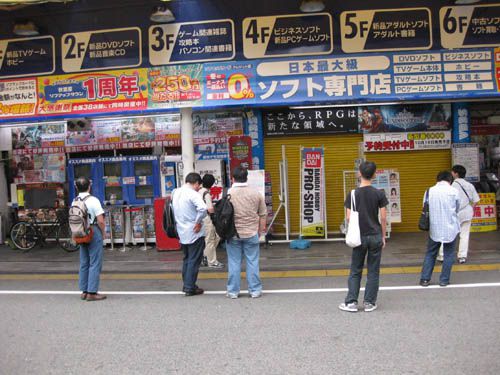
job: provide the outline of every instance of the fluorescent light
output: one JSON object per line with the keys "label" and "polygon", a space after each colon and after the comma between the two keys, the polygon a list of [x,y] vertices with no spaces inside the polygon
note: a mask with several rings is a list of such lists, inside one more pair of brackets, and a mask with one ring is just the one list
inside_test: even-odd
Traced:
{"label": "fluorescent light", "polygon": [[300,6],[300,10],[303,12],[308,13],[320,12],[324,10],[325,6],[324,2],[321,0],[303,0]]}
{"label": "fluorescent light", "polygon": [[153,12],[150,17],[151,22],[165,23],[175,22],[175,17],[171,10],[165,6],[158,6],[154,8]]}
{"label": "fluorescent light", "polygon": [[480,2],[480,0],[455,0],[455,4],[460,5],[474,4]]}
{"label": "fluorescent light", "polygon": [[13,29],[13,33],[16,35],[23,36],[35,36],[39,35],[39,31],[36,25],[31,21],[26,21],[24,22],[16,22]]}

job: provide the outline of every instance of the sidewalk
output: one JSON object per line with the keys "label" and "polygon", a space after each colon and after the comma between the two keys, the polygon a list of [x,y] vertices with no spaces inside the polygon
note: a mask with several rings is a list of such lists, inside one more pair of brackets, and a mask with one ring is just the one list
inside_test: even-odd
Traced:
{"label": "sidewalk", "polygon": [[[274,244],[267,247],[261,246],[261,271],[323,270],[342,269],[349,268],[351,249],[341,242],[313,242],[311,248],[304,250],[290,250],[287,244]],[[31,273],[78,273],[79,253],[67,253],[61,248],[52,246],[43,248],[37,247],[26,253],[19,252],[2,245],[0,249],[0,274]],[[113,251],[106,247],[103,268],[103,273],[179,273],[182,267],[182,253],[178,251],[157,252],[157,250],[141,251],[139,247],[127,252]],[[426,248],[427,233],[398,233],[391,236],[383,253],[382,267],[421,266]],[[471,237],[468,264],[500,263],[500,231],[484,233],[472,233]],[[222,250],[218,250],[218,260],[226,264],[226,253]],[[204,267],[201,272],[220,272],[228,269],[215,270]]]}

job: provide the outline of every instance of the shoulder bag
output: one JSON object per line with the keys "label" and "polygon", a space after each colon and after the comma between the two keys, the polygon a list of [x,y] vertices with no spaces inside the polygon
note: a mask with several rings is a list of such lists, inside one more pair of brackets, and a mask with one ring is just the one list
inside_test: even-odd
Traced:
{"label": "shoulder bag", "polygon": [[420,230],[425,231],[429,231],[430,227],[429,203],[429,190],[427,190],[425,194],[425,197],[423,206],[421,214],[419,219],[418,226]]}
{"label": "shoulder bag", "polygon": [[351,190],[351,206],[350,215],[349,219],[347,232],[345,240],[346,240],[346,245],[352,248],[357,247],[361,245],[361,237],[359,223],[359,213],[356,208],[355,195],[355,190]]}

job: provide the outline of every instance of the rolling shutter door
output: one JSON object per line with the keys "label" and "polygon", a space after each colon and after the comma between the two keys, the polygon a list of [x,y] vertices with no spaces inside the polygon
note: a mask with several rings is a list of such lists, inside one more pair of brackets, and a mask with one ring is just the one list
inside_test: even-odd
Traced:
{"label": "rolling shutter door", "polygon": [[[358,157],[358,145],[362,140],[362,136],[358,134],[345,135],[297,136],[289,137],[271,137],[265,138],[264,146],[265,152],[265,168],[271,175],[271,179],[273,195],[273,209],[276,210],[279,205],[279,163],[282,159],[282,145],[286,145],[286,155],[288,162],[289,204],[291,233],[295,234],[299,233],[300,207],[300,146],[307,147],[318,147],[323,146],[325,150],[325,167],[327,218],[328,232],[337,232],[344,217],[343,200],[344,195],[343,186],[343,170],[353,170],[355,161]],[[435,178],[438,172],[450,168],[451,158],[451,150],[432,150],[428,151],[366,153],[366,158],[375,162],[378,168],[385,169],[397,169],[400,174],[402,217],[402,223],[392,225],[393,232],[413,232],[418,231],[417,224],[421,208],[423,194],[427,188],[435,184]],[[283,210],[277,218],[277,223],[285,223]],[[285,231],[277,224],[274,229],[277,233]]]}

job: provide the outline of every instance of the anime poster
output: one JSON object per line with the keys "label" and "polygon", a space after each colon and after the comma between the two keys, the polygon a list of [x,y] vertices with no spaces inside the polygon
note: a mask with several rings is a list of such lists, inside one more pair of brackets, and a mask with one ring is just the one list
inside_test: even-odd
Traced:
{"label": "anime poster", "polygon": [[134,117],[132,118],[123,119],[121,125],[121,138],[123,142],[136,142],[155,141],[155,123],[154,118],[150,117]]}
{"label": "anime poster", "polygon": [[365,133],[373,133],[410,132],[440,130],[447,130],[451,129],[453,116],[452,118],[451,104],[439,104],[412,104],[385,106],[360,106],[358,109],[358,120],[360,132]]}
{"label": "anime poster", "polygon": [[229,156],[228,139],[230,136],[243,135],[243,121],[241,113],[213,114],[215,113],[206,114],[198,113],[193,116],[193,135],[195,147],[195,153],[198,159],[204,160],[213,159],[224,159]]}
{"label": "anime poster", "polygon": [[118,119],[116,120],[111,119],[107,120],[99,120],[94,122],[95,136],[98,144],[108,144],[117,143],[121,142],[121,128],[122,120]]}
{"label": "anime poster", "polygon": [[30,126],[24,126],[16,127],[12,128],[12,142],[13,150],[30,149],[37,148],[41,148],[42,144],[42,125],[32,125]]}
{"label": "anime poster", "polygon": [[92,145],[96,144],[96,137],[93,122],[89,121],[69,121],[68,124],[66,134],[66,146],[73,146]]}

